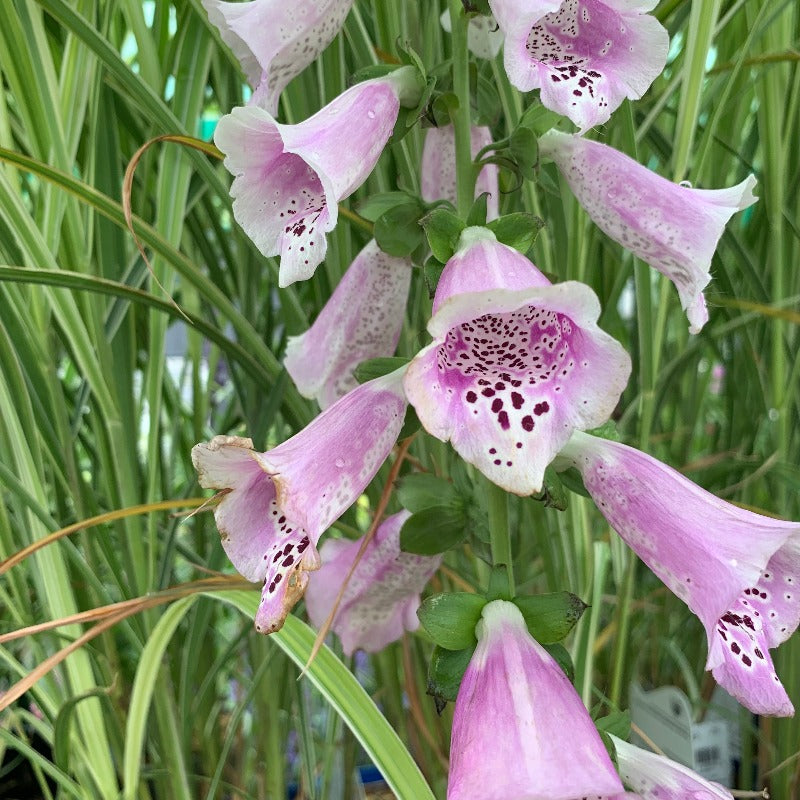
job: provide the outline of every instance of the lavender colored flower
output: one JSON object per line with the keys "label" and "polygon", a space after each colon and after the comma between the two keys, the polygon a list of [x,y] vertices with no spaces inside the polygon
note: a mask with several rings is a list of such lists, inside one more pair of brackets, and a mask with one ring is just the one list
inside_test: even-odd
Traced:
{"label": "lavender colored flower", "polygon": [[[452,125],[435,128],[431,128],[426,131],[421,164],[421,196],[425,201],[431,202],[444,199],[456,204],[456,183],[455,131]],[[491,221],[499,216],[499,202],[498,167],[493,164],[486,164],[481,170],[476,180],[475,193],[476,197],[485,192],[489,193],[487,200],[487,220]],[[471,129],[471,151],[473,158],[485,146],[492,142],[491,132],[488,127],[474,126]]]}
{"label": "lavender colored flower", "polygon": [[357,385],[353,370],[362,360],[390,356],[394,353],[402,329],[413,264],[407,259],[392,257],[380,250],[375,240],[371,240],[357,256],[311,327],[303,334],[288,339],[284,364],[301,394],[310,398],[316,398],[321,408],[326,408]]}
{"label": "lavender colored flower", "polygon": [[251,102],[264,108],[272,115],[277,113],[279,96],[283,89],[331,43],[340,29],[354,0],[304,0],[288,3],[283,0],[252,0],[248,2],[224,2],[220,0],[201,0],[212,23],[219,29],[221,37],[237,57],[254,92]]}
{"label": "lavender colored flower", "polygon": [[540,139],[540,153],[554,161],[589,216],[606,234],[674,282],[689,320],[691,333],[698,333],[709,317],[702,292],[709,282],[711,261],[725,226],[732,215],[758,201],[751,191],[757,183],[753,175],[734,187],[718,190],[696,190],[664,179],[613,148],[581,137],[550,131]]}
{"label": "lavender colored flower", "polygon": [[717,783],[708,781],[687,767],[662,756],[646,751],[610,735],[615,747],[618,769],[625,783],[636,792],[641,800],[727,800],[733,800],[732,793]]}
{"label": "lavender colored flower", "polygon": [[746,707],[759,714],[785,716],[793,714],[792,704],[774,669],[769,649],[781,644],[800,624],[800,524],[762,516],[722,501],[656,459],[625,445],[576,432],[560,455],[581,472],[586,488],[609,523],[656,575],[696,614],[706,629],[709,645],[707,667],[719,683]]}
{"label": "lavender colored flower", "polygon": [[497,600],[485,605],[476,630],[478,644],[460,686],[455,706],[450,752],[450,771],[447,800],[577,800],[590,796],[616,796],[624,790],[597,731],[572,684],[554,660],[529,634],[522,614],[513,603]]}
{"label": "lavender colored flower", "polygon": [[319,568],[320,560],[316,545],[322,533],[355,502],[390,452],[402,427],[406,402],[401,389],[399,372],[362,384],[314,419],[307,427],[277,447],[263,453],[254,452],[251,439],[222,435],[193,447],[192,456],[201,486],[225,492],[214,511],[223,546],[235,569],[248,580],[263,583],[262,599],[255,618],[256,629],[266,634],[279,630],[292,607],[303,595],[309,580],[308,572]]}
{"label": "lavender colored flower", "polygon": [[[400,548],[400,530],[411,513],[403,511],[386,518],[378,528],[349,580],[332,626],[341,639],[344,653],[349,656],[357,649],[375,653],[400,638],[405,630],[414,631],[420,626],[416,613],[420,603],[420,593],[441,563],[442,556],[424,556],[402,552]],[[306,606],[311,622],[318,628],[324,624],[362,544],[362,540],[327,539],[320,550],[323,566],[315,576],[306,595]]]}
{"label": "lavender colored flower", "polygon": [[416,90],[416,72],[411,68],[401,68],[386,77],[360,83],[346,91],[306,121],[295,125],[280,124],[263,109],[253,106],[236,108],[219,121],[215,134],[215,143],[226,155],[225,166],[235,176],[231,188],[234,216],[264,256],[281,256],[279,285],[283,287],[312,275],[325,256],[327,248],[326,234],[335,227],[338,215],[338,202],[356,190],[371,172],[393,130],[400,107]]}
{"label": "lavender colored flower", "polygon": [[575,430],[593,428],[608,420],[630,373],[630,359],[622,347],[596,325],[600,304],[589,287],[575,281],[552,285],[527,258],[499,242],[487,228],[466,228],[458,249],[443,271],[434,300],[434,314],[427,327],[434,341],[418,353],[409,366],[403,386],[425,430],[443,441],[449,440],[461,457],[481,470],[492,481],[510,491],[524,496],[540,490],[545,469]]}
{"label": "lavender colored flower", "polygon": [[568,117],[583,131],[605,122],[625,98],[636,99],[641,97],[664,68],[669,48],[668,33],[655,18],[645,13],[657,5],[655,0],[504,0],[488,0],[504,38],[504,63],[510,82],[523,92],[539,88],[543,105]]}

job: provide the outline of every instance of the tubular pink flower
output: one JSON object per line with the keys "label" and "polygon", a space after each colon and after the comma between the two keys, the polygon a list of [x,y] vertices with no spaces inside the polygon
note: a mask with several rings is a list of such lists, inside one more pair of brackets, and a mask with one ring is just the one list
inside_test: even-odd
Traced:
{"label": "tubular pink flower", "polygon": [[193,447],[192,457],[201,486],[226,492],[214,511],[223,546],[235,569],[248,580],[263,583],[262,599],[254,621],[257,631],[269,634],[281,628],[286,616],[305,591],[309,578],[307,573],[320,567],[316,545],[322,533],[357,500],[390,452],[402,426],[406,403],[401,389],[399,372],[361,385],[315,418],[306,428],[277,447],[263,453],[253,452],[251,439],[222,435]]}
{"label": "tubular pink flower", "polygon": [[586,488],[611,526],[645,563],[699,617],[708,635],[709,651],[706,666],[725,689],[756,714],[790,716],[794,709],[774,669],[769,651],[790,636],[800,622],[800,524],[765,517],[724,502],[659,461],[631,447],[577,432],[560,454],[581,472]]}
{"label": "tubular pink flower", "polygon": [[[423,149],[421,169],[421,194],[426,203],[444,199],[456,204],[456,184],[455,131],[452,125],[435,128],[429,128],[426,132]],[[482,168],[476,180],[475,193],[476,198],[484,192],[490,193],[487,199],[487,221],[491,221],[499,217],[498,165],[488,164]],[[473,158],[485,146],[492,142],[491,132],[488,127],[474,126],[471,129],[471,151]]]}
{"label": "tubular pink flower", "polygon": [[625,742],[610,734],[615,747],[619,772],[625,783],[643,800],[724,800],[733,800],[732,793],[717,783],[708,781],[687,767],[662,756],[657,755]]}
{"label": "tubular pink flower", "polygon": [[758,201],[752,192],[757,180],[752,175],[734,187],[718,190],[696,190],[664,179],[613,148],[584,138],[561,133],[552,130],[540,139],[540,153],[554,161],[577,198],[594,222],[610,237],[670,279],[678,290],[682,306],[688,316],[691,333],[698,333],[708,319],[703,290],[709,282],[711,261],[725,226],[732,215]]}
{"label": "tubular pink flower", "polygon": [[481,470],[489,479],[512,493],[527,495],[540,490],[545,469],[576,429],[592,428],[607,421],[630,374],[630,359],[622,347],[596,325],[601,308],[595,294],[585,285],[574,281],[552,285],[527,258],[501,243],[486,228],[468,228],[463,232],[458,252],[448,262],[439,281],[428,330],[434,341],[418,353],[408,368],[403,386],[425,430],[443,441],[450,441],[461,457]]}
{"label": "tubular pink flower", "polygon": [[664,68],[669,48],[668,33],[655,18],[645,13],[655,6],[657,0],[506,0],[489,0],[489,4],[505,37],[504,52],[505,69],[512,84],[524,92],[539,88],[543,105],[566,116],[583,131],[605,122],[626,97],[633,100],[641,97]]}
{"label": "tubular pink flower", "polygon": [[261,106],[273,115],[277,113],[279,95],[292,79],[316,59],[319,54],[331,43],[342,26],[354,0],[301,0],[292,3],[281,0],[252,0],[248,2],[224,2],[220,0],[201,0],[211,21],[218,29],[223,40],[231,49],[239,61],[254,92],[251,102]]}
{"label": "tubular pink flower", "polygon": [[555,661],[529,634],[522,614],[513,603],[497,600],[485,605],[476,629],[478,644],[462,681],[455,705],[450,752],[450,769],[447,800],[577,800],[588,795],[618,795],[624,790],[597,731],[573,686]]}
{"label": "tubular pink flower", "polygon": [[326,408],[357,385],[353,370],[361,361],[393,355],[402,329],[413,264],[407,259],[392,257],[380,250],[375,240],[371,240],[356,257],[312,326],[303,334],[288,339],[284,364],[298,389],[305,397],[316,398],[321,408]]}
{"label": "tubular pink flower", "polygon": [[[503,34],[498,27],[496,21],[490,16],[477,15],[470,18],[467,33],[469,50],[477,57],[489,60],[494,59],[500,51],[504,39]],[[448,33],[452,33],[452,26],[449,9],[440,16],[440,21],[443,28]]]}
{"label": "tubular pink flower", "polygon": [[283,287],[312,275],[325,256],[327,247],[326,234],[335,227],[338,215],[338,202],[356,190],[371,172],[393,130],[408,81],[414,80],[412,68],[401,68],[387,77],[361,83],[346,91],[306,121],[295,125],[280,124],[263,109],[253,106],[236,108],[219,121],[215,134],[215,143],[226,155],[225,166],[235,176],[231,187],[234,216],[264,256],[281,256],[279,285]]}
{"label": "tubular pink flower", "polygon": [[[375,653],[400,638],[405,630],[414,631],[420,626],[416,613],[420,603],[420,593],[440,565],[443,556],[423,556],[402,552],[400,548],[400,529],[411,513],[403,511],[387,518],[378,528],[349,580],[332,626],[341,639],[345,655],[350,655],[357,649]],[[306,596],[306,606],[311,623],[320,629],[333,607],[343,582],[353,563],[362,544],[363,537],[357,540],[329,539],[321,547],[322,567],[315,577]]]}

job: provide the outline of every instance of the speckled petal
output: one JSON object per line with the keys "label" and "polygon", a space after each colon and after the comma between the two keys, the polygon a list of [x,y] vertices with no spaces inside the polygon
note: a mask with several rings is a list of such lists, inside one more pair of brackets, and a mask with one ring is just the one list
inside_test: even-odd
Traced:
{"label": "speckled petal", "polygon": [[582,131],[606,121],[625,98],[636,99],[642,96],[664,67],[669,49],[668,33],[655,18],[644,13],[651,3],[632,3],[627,0],[572,0],[524,3],[519,0],[490,0],[490,6],[505,36],[504,63],[510,82],[524,92],[540,87],[542,104],[572,120]]}
{"label": "speckled petal", "polygon": [[576,800],[590,795],[611,796],[623,793],[623,788],[596,729],[573,686],[553,659],[529,634],[522,615],[513,603],[497,600],[485,605],[476,630],[478,644],[462,681],[455,706],[450,752],[450,767],[447,800]]}
{"label": "speckled petal", "polygon": [[540,490],[545,469],[574,431],[603,425],[613,410],[630,374],[630,360],[623,348],[596,325],[601,307],[588,286],[574,282],[553,285],[522,255],[491,238],[477,238],[473,229],[467,229],[467,244],[447,263],[434,302],[435,313],[428,326],[434,341],[417,355],[409,366],[404,385],[407,395],[426,431],[445,441],[450,441],[458,453],[501,487],[524,496]]}
{"label": "speckled petal", "polygon": [[[423,149],[421,169],[421,196],[427,203],[443,199],[456,205],[455,135],[453,125],[427,129]],[[487,202],[487,222],[498,217],[499,190],[498,183],[498,166],[491,164],[483,167],[476,180],[475,193],[476,197],[485,192],[490,193]],[[487,127],[472,126],[471,131],[471,150],[473,159],[481,149],[492,142],[491,132]]]}
{"label": "speckled petal", "polygon": [[690,322],[690,332],[698,333],[708,317],[702,292],[710,280],[711,261],[724,228],[732,214],[753,204],[757,199],[752,192],[756,182],[753,176],[731,188],[719,190],[696,190],[668,181],[611,147],[576,136],[551,131],[540,139],[540,153],[554,161],[577,198],[593,220],[606,234],[674,282]]}
{"label": "speckled petal", "polygon": [[[404,511],[387,518],[378,528],[348,583],[331,629],[341,638],[345,655],[351,655],[357,648],[374,653],[400,638],[405,630],[415,630],[418,625],[416,611],[420,603],[420,593],[441,563],[441,556],[423,556],[401,552],[400,547],[400,529],[411,513]],[[325,622],[362,544],[362,540],[329,540],[321,548],[322,568],[314,577],[306,597],[306,607],[311,621],[318,629]]]}
{"label": "speckled petal", "polygon": [[320,414],[304,429],[284,443],[257,457],[264,470],[271,475],[276,486],[278,504],[291,522],[307,531],[313,542],[348,508],[357,500],[391,451],[402,427],[406,405],[402,389],[402,370],[360,385]]}
{"label": "speckled petal", "polygon": [[[499,52],[502,46],[504,38],[494,18],[490,16],[477,15],[470,18],[467,31],[468,45],[469,50],[477,57],[489,60],[493,59]],[[440,17],[441,24],[444,30],[450,34],[452,27],[449,10],[445,10]]]}
{"label": "speckled petal", "polygon": [[732,794],[719,784],[708,781],[687,767],[662,756],[647,751],[623,741],[615,736],[610,735],[615,747],[619,772],[626,784],[643,800],[733,800]]}
{"label": "speckled petal", "polygon": [[265,256],[281,255],[279,283],[282,287],[311,276],[326,255],[326,234],[336,226],[339,201],[354,191],[369,176],[393,129],[399,109],[398,93],[402,91],[401,81],[392,77],[361,83],[349,89],[307,120],[296,125],[281,125],[263,109],[253,106],[235,109],[219,121],[215,133],[215,143],[225,154],[225,166],[234,176],[231,193],[235,218]]}
{"label": "speckled petal", "polygon": [[724,686],[746,706],[761,713],[785,714],[789,707],[769,659],[768,648],[784,640],[798,626],[797,599],[792,587],[798,580],[798,549],[800,545],[800,524],[765,517],[722,501],[656,459],[622,444],[576,432],[561,454],[559,465],[571,464],[581,472],[586,488],[610,524],[647,565],[697,615],[705,627],[709,642],[707,666]]}
{"label": "speckled petal", "polygon": [[412,264],[409,260],[390,256],[379,249],[375,241],[371,240],[353,261],[334,292],[309,330],[300,336],[289,337],[284,364],[301,394],[317,400],[321,408],[326,408],[357,386],[353,370],[363,360],[393,355],[401,332],[411,277]]}
{"label": "speckled petal", "polygon": [[253,100],[272,114],[277,113],[279,95],[289,82],[314,60],[333,41],[344,21],[354,0],[301,0],[291,3],[280,0],[253,0],[249,2],[223,2],[219,0],[201,0],[210,20],[219,30],[222,38],[240,62],[254,93]]}

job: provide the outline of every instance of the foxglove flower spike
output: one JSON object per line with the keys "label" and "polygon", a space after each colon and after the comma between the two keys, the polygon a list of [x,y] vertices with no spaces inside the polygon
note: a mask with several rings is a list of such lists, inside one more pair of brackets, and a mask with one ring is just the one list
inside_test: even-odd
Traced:
{"label": "foxglove flower spike", "polygon": [[611,526],[657,576],[699,617],[708,635],[709,651],[706,667],[728,692],[756,714],[790,716],[794,709],[773,667],[768,649],[787,639],[800,623],[800,524],[758,515],[718,499],[660,461],[625,445],[577,432],[562,451],[559,465],[571,464],[581,472],[587,490]]}
{"label": "foxglove flower spike", "polygon": [[434,314],[427,327],[434,341],[418,353],[408,368],[404,384],[407,397],[427,431],[443,441],[450,441],[461,457],[481,470],[490,480],[511,492],[525,496],[541,489],[545,469],[575,429],[593,428],[607,421],[630,374],[630,358],[621,346],[597,326],[600,304],[589,287],[575,281],[554,285],[522,254],[498,242],[489,229],[473,227],[463,231],[458,250],[446,266],[440,278],[433,305]]}
{"label": "foxglove flower spike", "polygon": [[702,292],[711,279],[709,270],[712,258],[725,226],[732,215],[758,201],[752,192],[757,180],[752,175],[736,186],[720,190],[696,190],[664,179],[613,148],[581,137],[569,135],[552,130],[540,138],[540,154],[553,160],[581,204],[595,223],[610,237],[674,282],[690,323],[690,332],[698,333],[709,317]]}
{"label": "foxglove flower spike", "polygon": [[[424,556],[402,552],[400,548],[400,530],[411,513],[403,511],[389,517],[381,523],[349,580],[332,626],[341,639],[344,653],[349,656],[357,649],[375,653],[400,638],[405,630],[415,631],[419,624],[416,612],[420,604],[420,593],[441,563],[442,556]],[[328,539],[320,550],[323,566],[314,577],[306,596],[306,606],[311,622],[320,629],[331,611],[345,579],[362,544],[362,540]]]}
{"label": "foxglove flower spike", "polygon": [[362,384],[314,419],[307,427],[277,447],[263,453],[254,452],[250,438],[220,436],[192,448],[192,457],[201,487],[227,490],[214,511],[224,548],[234,567],[248,580],[263,583],[262,601],[255,618],[256,629],[267,634],[279,630],[292,607],[302,597],[309,580],[308,572],[320,568],[316,545],[322,533],[357,500],[393,447],[402,426],[406,404],[400,384],[401,374],[396,373]]}

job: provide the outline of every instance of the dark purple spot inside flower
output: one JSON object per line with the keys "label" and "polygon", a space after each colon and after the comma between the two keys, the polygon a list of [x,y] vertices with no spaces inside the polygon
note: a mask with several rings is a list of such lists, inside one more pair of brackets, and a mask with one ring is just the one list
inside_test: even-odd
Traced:
{"label": "dark purple spot inside flower", "polygon": [[533,430],[535,424],[532,416],[527,415],[522,419],[521,423],[522,427],[525,431],[529,432]]}
{"label": "dark purple spot inside flower", "polygon": [[466,395],[466,401],[470,403],[475,403],[477,400],[477,395],[474,391],[469,391]]}
{"label": "dark purple spot inside flower", "polygon": [[492,413],[496,413],[500,412],[503,407],[503,402],[500,398],[496,398],[492,403],[491,407]]}
{"label": "dark purple spot inside flower", "polygon": [[516,392],[511,392],[511,400],[514,408],[518,410],[523,406],[524,402],[524,398],[520,393]]}
{"label": "dark purple spot inside flower", "polygon": [[501,411],[498,415],[498,421],[500,425],[503,430],[508,430],[510,427],[510,423],[508,415],[506,411]]}
{"label": "dark purple spot inside flower", "polygon": [[534,413],[536,416],[540,416],[550,410],[549,404],[546,400],[536,404],[534,408]]}

